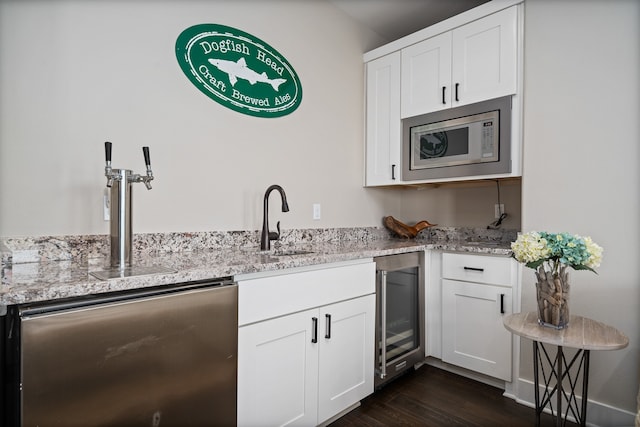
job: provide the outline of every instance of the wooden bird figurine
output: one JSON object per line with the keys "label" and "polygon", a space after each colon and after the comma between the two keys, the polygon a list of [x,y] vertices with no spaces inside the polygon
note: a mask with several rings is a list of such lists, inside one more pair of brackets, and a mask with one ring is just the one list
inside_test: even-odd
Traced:
{"label": "wooden bird figurine", "polygon": [[399,221],[391,216],[386,216],[382,218],[384,226],[396,234],[400,237],[407,238],[415,238],[420,231],[426,228],[435,226],[438,224],[432,224],[425,220],[418,222],[414,226],[410,226]]}

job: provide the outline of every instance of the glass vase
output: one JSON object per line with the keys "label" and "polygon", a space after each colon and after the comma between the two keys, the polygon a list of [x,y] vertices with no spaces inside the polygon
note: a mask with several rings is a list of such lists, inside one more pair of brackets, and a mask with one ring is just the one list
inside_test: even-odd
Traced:
{"label": "glass vase", "polygon": [[537,279],[536,288],[538,323],[543,326],[558,329],[562,329],[569,325],[569,292],[570,288],[568,272],[566,266],[562,265],[557,273],[546,271],[541,265],[536,272]]}

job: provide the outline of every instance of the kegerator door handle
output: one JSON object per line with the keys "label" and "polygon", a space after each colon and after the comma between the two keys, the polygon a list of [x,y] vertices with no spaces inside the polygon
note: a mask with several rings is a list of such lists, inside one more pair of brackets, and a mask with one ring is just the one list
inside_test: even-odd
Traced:
{"label": "kegerator door handle", "polygon": [[387,344],[386,340],[387,330],[386,324],[387,320],[386,318],[387,304],[387,271],[379,271],[380,274],[381,282],[380,308],[381,320],[380,345],[381,346],[380,353],[380,378],[383,379],[387,376],[386,370],[387,358]]}

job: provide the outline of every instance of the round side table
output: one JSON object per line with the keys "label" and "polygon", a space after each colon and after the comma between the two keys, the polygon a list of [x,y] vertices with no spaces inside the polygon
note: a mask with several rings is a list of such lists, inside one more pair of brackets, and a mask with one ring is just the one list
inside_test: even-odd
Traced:
{"label": "round side table", "polygon": [[[568,326],[559,330],[539,325],[536,311],[526,313],[515,313],[504,317],[503,322],[506,329],[515,334],[533,341],[536,421],[536,426],[540,426],[540,415],[547,404],[556,420],[556,426],[563,426],[570,412],[581,426],[586,426],[587,398],[590,350],[615,350],[625,348],[630,341],[623,333],[612,327],[591,319],[571,314]],[[581,406],[579,406],[575,392],[580,374],[582,374],[582,387]],[[578,350],[571,360],[567,360],[563,350],[564,346]],[[551,358],[544,344],[557,346],[555,357]],[[540,399],[539,377],[541,373],[545,388]],[[549,363],[550,371],[546,372],[541,355]],[[562,413],[563,397],[567,400],[567,407],[564,414]],[[563,384],[565,377],[568,381],[570,390],[565,390]],[[556,395],[556,409],[554,412],[552,397]]]}

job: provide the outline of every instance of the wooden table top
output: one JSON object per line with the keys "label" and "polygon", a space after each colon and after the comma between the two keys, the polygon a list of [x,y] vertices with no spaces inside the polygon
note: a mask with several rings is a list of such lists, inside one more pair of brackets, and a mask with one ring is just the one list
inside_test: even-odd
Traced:
{"label": "wooden table top", "polygon": [[563,329],[558,330],[538,324],[538,316],[536,312],[516,313],[504,317],[503,322],[506,329],[515,334],[536,341],[553,345],[589,350],[615,350],[625,348],[629,342],[628,337],[618,330],[603,323],[581,316],[571,315],[568,326]]}

